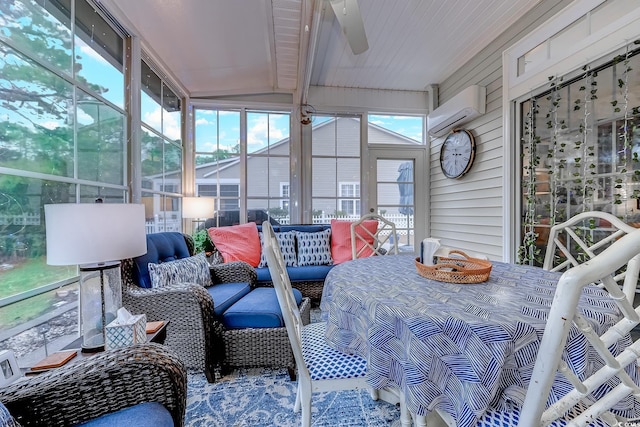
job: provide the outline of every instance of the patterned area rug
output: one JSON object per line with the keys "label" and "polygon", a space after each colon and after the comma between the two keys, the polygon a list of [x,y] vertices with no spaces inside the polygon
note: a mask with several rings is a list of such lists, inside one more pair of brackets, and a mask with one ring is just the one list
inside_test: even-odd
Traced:
{"label": "patterned area rug", "polygon": [[[207,383],[204,374],[190,373],[188,377],[188,395],[185,427],[221,426],[227,427],[272,426],[282,427],[300,426],[302,414],[293,412],[297,382],[290,381],[286,369],[275,369],[257,368],[236,370],[213,384]],[[312,427],[357,426],[373,427],[399,425],[400,408],[380,400],[373,402],[367,390],[321,393],[314,393],[312,399]]]}

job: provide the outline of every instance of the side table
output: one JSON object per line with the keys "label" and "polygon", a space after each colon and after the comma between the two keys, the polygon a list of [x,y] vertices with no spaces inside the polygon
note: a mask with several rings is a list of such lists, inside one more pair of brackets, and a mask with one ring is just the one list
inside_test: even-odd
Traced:
{"label": "side table", "polygon": [[[155,331],[147,334],[147,342],[152,342],[160,344],[164,344],[166,337],[166,329],[170,321],[163,321],[162,326]],[[75,340],[66,346],[61,349],[64,350],[72,350],[76,349],[81,350],[82,346],[82,337],[80,337]],[[87,352],[79,351],[78,355],[82,354],[86,357],[92,354],[91,352]]]}
{"label": "side table", "polygon": [[[102,351],[94,352],[81,352],[82,338],[81,336],[61,349],[60,351],[73,350],[77,350],[76,356],[69,360],[67,363],[72,363],[75,361],[80,360],[101,352]],[[165,320],[161,326],[153,332],[147,333],[147,342],[151,342],[160,344],[164,344],[166,337],[166,329],[169,323],[170,322]],[[55,368],[32,370],[27,368],[22,371],[26,375],[33,375],[48,371]]]}

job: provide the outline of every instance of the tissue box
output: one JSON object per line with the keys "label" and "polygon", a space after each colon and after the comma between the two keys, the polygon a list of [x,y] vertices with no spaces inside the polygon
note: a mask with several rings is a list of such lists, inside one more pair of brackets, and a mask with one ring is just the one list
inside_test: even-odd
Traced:
{"label": "tissue box", "polygon": [[147,339],[146,334],[146,314],[133,315],[127,323],[122,324],[115,320],[110,323],[106,326],[106,338],[105,349],[108,350],[126,346],[139,343],[146,343]]}

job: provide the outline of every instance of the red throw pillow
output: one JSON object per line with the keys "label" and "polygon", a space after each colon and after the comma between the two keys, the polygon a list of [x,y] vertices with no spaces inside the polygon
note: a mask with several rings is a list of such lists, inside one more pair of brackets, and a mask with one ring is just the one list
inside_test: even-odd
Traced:
{"label": "red throw pillow", "polygon": [[212,227],[208,229],[208,233],[212,242],[222,255],[225,262],[236,261],[244,261],[256,268],[260,261],[261,248],[259,235],[256,224],[252,222],[251,223],[222,227]]}
{"label": "red throw pillow", "polygon": [[[343,221],[331,219],[331,254],[335,265],[352,259],[351,228],[352,221]],[[373,244],[374,238],[365,231],[359,229],[363,227],[374,235],[378,227],[378,221],[374,220],[366,220],[356,228],[356,234],[362,236],[368,243]],[[362,258],[373,255],[373,251],[366,247],[358,257]],[[357,245],[357,252],[366,246],[364,242],[359,241]]]}

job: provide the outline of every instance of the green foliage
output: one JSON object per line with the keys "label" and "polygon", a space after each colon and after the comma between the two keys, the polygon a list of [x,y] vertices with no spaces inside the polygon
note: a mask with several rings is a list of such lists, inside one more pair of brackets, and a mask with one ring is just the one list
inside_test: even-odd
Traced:
{"label": "green foliage", "polygon": [[222,149],[217,149],[210,155],[198,155],[196,158],[196,165],[200,165],[210,163],[212,163],[229,158],[234,156],[234,152],[228,150]]}
{"label": "green foliage", "polygon": [[267,210],[268,214],[273,217],[285,217],[289,215],[289,211],[286,209],[279,207],[273,207],[268,209]]}
{"label": "green foliage", "polygon": [[202,229],[196,232],[192,236],[194,240],[195,250],[196,253],[205,252],[211,252],[216,248],[211,241],[207,231],[208,230]]}

